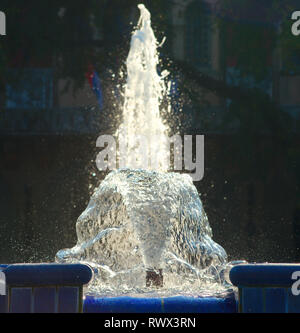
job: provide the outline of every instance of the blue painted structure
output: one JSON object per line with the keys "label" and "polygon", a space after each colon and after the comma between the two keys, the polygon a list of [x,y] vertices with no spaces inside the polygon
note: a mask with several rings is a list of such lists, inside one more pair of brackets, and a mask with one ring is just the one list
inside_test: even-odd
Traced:
{"label": "blue painted structure", "polygon": [[237,306],[234,294],[230,294],[225,297],[206,297],[194,296],[196,297],[186,296],[158,297],[130,297],[126,296],[114,297],[106,297],[88,296],[85,298],[83,312],[90,313],[233,313],[237,312]]}
{"label": "blue painted structure", "polygon": [[247,313],[300,313],[300,296],[292,293],[292,285],[296,282],[296,291],[300,290],[300,282],[292,278],[293,272],[299,272],[300,279],[300,264],[243,264],[232,267],[229,275],[231,282],[238,287],[238,303],[233,292],[220,297],[209,296],[135,297],[124,296],[112,297],[94,296],[88,295],[84,298],[82,293],[83,285],[87,284],[92,278],[92,270],[87,265],[75,264],[14,264],[12,265],[0,265],[0,271],[4,272],[6,280],[6,295],[0,296],[0,312],[21,313],[32,313],[42,312],[63,313],[70,312],[75,313],[79,312],[94,313],[232,313],[236,312]]}
{"label": "blue painted structure", "polygon": [[23,264],[1,265],[0,270],[5,274],[6,282],[6,295],[0,296],[0,312],[5,313],[73,313],[82,312],[83,302],[83,295],[82,293],[83,285],[87,284],[92,278],[92,271],[87,265],[75,264]]}
{"label": "blue painted structure", "polygon": [[291,278],[294,272],[300,271],[300,264],[247,264],[245,265],[239,265],[232,268],[229,275],[232,283],[238,287],[239,300],[238,301],[239,312],[244,313],[300,313],[300,296],[294,295],[292,292],[292,285],[297,281]]}

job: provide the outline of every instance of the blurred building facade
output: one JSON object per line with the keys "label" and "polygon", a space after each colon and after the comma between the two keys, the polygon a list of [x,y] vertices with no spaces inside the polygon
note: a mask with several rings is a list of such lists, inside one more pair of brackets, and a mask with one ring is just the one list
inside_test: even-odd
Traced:
{"label": "blurred building facade", "polygon": [[[7,85],[5,96],[1,97],[3,110],[0,114],[0,132],[44,133],[48,131],[52,133],[73,131],[78,133],[83,131],[94,133],[101,128],[96,127],[99,104],[91,86],[87,79],[82,88],[73,92],[73,84],[65,79],[57,78],[54,59],[47,59],[42,65],[32,62],[29,68],[24,68],[18,83],[13,86]],[[172,40],[168,42],[171,46],[170,50],[174,59],[186,61],[194,66],[196,70],[216,78],[223,79],[228,85],[244,85],[250,87],[255,86],[255,80],[249,75],[240,79],[238,66],[234,58],[224,56],[224,36],[216,23],[222,14],[224,20],[248,20],[250,24],[266,26],[271,24],[278,25],[278,21],[271,23],[268,14],[268,3],[261,3],[253,7],[246,13],[237,9],[224,15],[220,11],[219,5],[223,0],[174,0],[168,2],[170,27]],[[270,75],[260,84],[259,88],[265,91],[298,121],[300,114],[300,97],[298,91],[300,80],[300,64],[299,55],[296,55],[294,61],[297,65],[298,70],[286,70],[282,55],[284,50],[274,49],[270,63]],[[202,98],[207,108],[207,113],[222,112],[228,103],[215,94],[204,89]],[[115,35],[123,33],[125,28],[122,24],[117,23]],[[14,67],[22,55],[17,53],[12,62]],[[121,13],[115,12],[116,22],[122,22]],[[108,31],[97,31],[100,41]],[[136,8],[132,8],[132,15],[127,19],[134,21]],[[9,75],[14,76],[12,68]],[[197,117],[192,110],[192,117]],[[20,76],[19,70],[16,75]],[[205,127],[200,129],[206,131]]]}

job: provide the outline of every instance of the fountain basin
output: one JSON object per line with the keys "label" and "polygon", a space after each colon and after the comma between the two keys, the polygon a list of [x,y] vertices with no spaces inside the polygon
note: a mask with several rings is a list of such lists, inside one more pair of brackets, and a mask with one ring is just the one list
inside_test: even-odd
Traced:
{"label": "fountain basin", "polygon": [[[22,264],[0,265],[0,271],[5,274],[6,282],[6,295],[0,295],[0,313],[34,313],[47,312],[52,313],[67,312],[76,313],[80,312],[91,313],[232,313],[236,312],[245,313],[300,313],[300,287],[298,283],[299,277],[295,278],[295,272],[300,272],[300,264],[242,264],[233,267],[229,274],[231,282],[238,287],[238,301],[232,291],[220,296],[186,296],[180,295],[163,297],[155,295],[124,296],[111,296],[83,295],[83,286],[89,282],[93,275],[89,266],[81,264],[60,264],[44,263],[42,264]],[[294,293],[299,290],[299,295]]]}
{"label": "fountain basin", "polygon": [[88,296],[85,298],[83,311],[87,313],[233,313],[237,312],[237,304],[233,293],[225,296],[226,297],[184,296],[158,297],[131,297],[127,296],[113,297],[106,297]]}

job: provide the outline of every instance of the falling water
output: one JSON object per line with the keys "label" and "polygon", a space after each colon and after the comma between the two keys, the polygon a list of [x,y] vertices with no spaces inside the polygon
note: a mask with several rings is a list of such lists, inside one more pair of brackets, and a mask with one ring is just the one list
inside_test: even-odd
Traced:
{"label": "falling water", "polygon": [[212,232],[198,194],[190,176],[181,174],[131,169],[120,169],[111,172],[94,192],[86,209],[77,220],[76,227],[78,240],[76,247],[59,251],[56,258],[60,262],[82,262],[89,263],[97,272],[93,287],[103,292],[109,290],[117,292],[144,290],[147,278],[147,272],[163,272],[163,285],[165,289],[192,290],[208,283],[220,283],[220,271],[225,267],[227,258],[225,250],[212,240]]}
{"label": "falling water", "polygon": [[[85,211],[81,214],[76,223],[77,243],[73,248],[60,250],[55,257],[58,262],[86,262],[94,268],[95,275],[93,281],[89,286],[89,291],[102,294],[107,293],[119,294],[148,292],[153,289],[173,293],[186,291],[190,292],[220,288],[225,279],[222,275],[227,263],[227,256],[225,250],[212,240],[212,232],[197,191],[190,176],[177,173],[166,172],[168,164],[165,160],[168,156],[167,135],[167,128],[163,123],[159,113],[161,99],[166,89],[163,81],[164,71],[160,77],[157,72],[158,59],[157,43],[151,27],[150,14],[144,5],[139,5],[141,14],[137,29],[132,35],[130,51],[127,60],[127,80],[123,113],[123,121],[117,133],[120,142],[126,142],[126,156],[123,160],[125,168],[111,171],[95,190]],[[140,152],[143,147],[136,144],[136,139],[141,133],[152,142],[148,168],[138,169]]]}

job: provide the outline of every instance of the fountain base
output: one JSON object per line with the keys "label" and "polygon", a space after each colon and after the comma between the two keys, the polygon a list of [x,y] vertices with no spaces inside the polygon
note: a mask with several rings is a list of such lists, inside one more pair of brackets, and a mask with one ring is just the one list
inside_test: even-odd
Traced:
{"label": "fountain base", "polygon": [[87,313],[233,313],[237,312],[237,304],[234,293],[230,293],[224,297],[186,296],[156,297],[143,296],[143,297],[122,296],[116,297],[109,297],[87,296],[84,301],[84,306],[83,311]]}
{"label": "fountain base", "polygon": [[238,301],[232,291],[219,296],[209,295],[188,295],[160,296],[152,294],[146,294],[135,296],[113,296],[89,295],[83,296],[83,287],[92,279],[92,271],[88,266],[80,264],[24,264],[0,265],[0,276],[6,278],[6,295],[0,295],[0,313],[37,313],[44,312],[53,313],[57,312],[114,313],[232,313],[236,312],[245,313],[300,313],[299,280],[292,278],[300,272],[300,264],[245,264],[234,266],[230,272],[231,282],[238,287]]}

